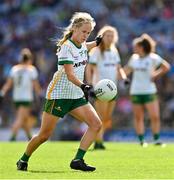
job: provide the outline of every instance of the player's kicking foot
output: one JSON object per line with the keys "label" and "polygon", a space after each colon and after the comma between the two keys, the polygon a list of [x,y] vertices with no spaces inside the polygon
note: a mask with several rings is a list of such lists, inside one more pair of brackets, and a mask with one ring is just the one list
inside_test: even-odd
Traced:
{"label": "player's kicking foot", "polygon": [[95,171],[96,169],[96,168],[86,164],[83,159],[75,159],[71,161],[70,166],[72,169],[84,171]]}
{"label": "player's kicking foot", "polygon": [[21,160],[20,160],[16,163],[17,166],[17,170],[26,171],[27,171],[28,163]]}

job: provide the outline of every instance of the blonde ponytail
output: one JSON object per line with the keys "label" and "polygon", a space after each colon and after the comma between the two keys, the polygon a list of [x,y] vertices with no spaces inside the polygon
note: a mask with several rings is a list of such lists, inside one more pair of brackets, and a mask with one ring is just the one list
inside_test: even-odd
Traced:
{"label": "blonde ponytail", "polygon": [[90,14],[82,12],[76,12],[72,17],[70,21],[71,22],[70,24],[65,30],[63,34],[63,37],[57,42],[57,46],[60,47],[67,39],[71,38],[72,34],[73,34],[73,30],[74,28],[78,28],[82,26],[83,24],[87,23],[91,23],[93,29],[95,25],[96,24],[94,20],[91,16]]}

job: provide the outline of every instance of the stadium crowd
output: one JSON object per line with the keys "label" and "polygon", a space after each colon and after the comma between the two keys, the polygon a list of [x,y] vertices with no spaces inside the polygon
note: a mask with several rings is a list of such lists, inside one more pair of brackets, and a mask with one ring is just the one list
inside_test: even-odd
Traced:
{"label": "stadium crowd", "polygon": [[[11,67],[19,61],[19,53],[22,48],[26,47],[30,48],[34,55],[35,64],[39,71],[39,80],[43,89],[43,100],[45,91],[49,81],[52,77],[52,72],[56,71],[57,65],[57,60],[55,55],[56,49],[56,41],[60,36],[62,29],[68,25],[68,21],[73,12],[80,11],[85,11],[91,13],[97,23],[96,27],[90,38],[93,39],[96,35],[96,33],[103,25],[108,24],[114,26],[118,29],[119,39],[118,47],[121,57],[122,65],[125,65],[129,58],[132,51],[132,40],[143,33],[148,33],[157,41],[157,52],[171,64],[171,70],[167,75],[157,82],[159,92],[160,106],[161,104],[162,127],[174,127],[174,121],[173,117],[174,113],[174,56],[174,3],[170,0],[115,0],[82,0],[25,0],[2,0],[0,4],[0,78],[0,85],[2,85],[7,77]],[[132,122],[130,118],[131,113],[131,104],[129,100],[128,91],[123,85],[121,81],[119,84],[119,97],[114,114],[114,128],[132,127]],[[3,102],[0,106],[0,126],[9,126],[13,118],[13,110],[11,101],[10,94],[8,94]],[[39,117],[40,115],[42,105],[40,100],[33,108],[35,114]],[[76,124],[72,123],[75,128]],[[79,134],[79,129],[76,129]]]}

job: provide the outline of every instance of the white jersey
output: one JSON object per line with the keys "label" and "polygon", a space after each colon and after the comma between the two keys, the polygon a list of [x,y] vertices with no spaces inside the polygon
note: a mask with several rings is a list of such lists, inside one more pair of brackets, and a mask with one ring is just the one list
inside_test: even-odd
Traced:
{"label": "white jersey", "polygon": [[130,94],[132,95],[151,94],[158,92],[155,84],[151,79],[152,74],[157,67],[159,67],[163,60],[160,56],[154,53],[150,53],[150,54],[142,58],[137,54],[133,54],[128,63],[128,65],[133,71],[132,84],[131,82]]}
{"label": "white jersey", "polygon": [[18,102],[19,101],[33,101],[34,97],[33,92],[33,83],[32,81],[38,78],[38,74],[37,70],[34,66],[30,65],[26,66],[27,65],[16,65],[14,66],[13,66],[10,72],[10,78],[12,78],[13,82],[13,100]]}
{"label": "white jersey", "polygon": [[58,69],[55,73],[52,80],[49,85],[47,89],[46,98],[49,99],[76,99],[81,98],[85,95],[84,94],[80,87],[77,86],[70,81],[68,79],[64,69],[64,64],[72,64],[75,76],[81,81],[83,82],[84,78],[84,75],[85,67],[88,61],[87,48],[85,43],[82,44],[81,47],[77,47],[69,38],[61,47],[61,49],[57,52],[58,60]]}
{"label": "white jersey", "polygon": [[120,57],[118,53],[119,52],[115,50],[117,49],[111,50],[113,49],[107,50],[105,50],[102,55],[101,52],[99,48],[96,48],[92,50],[90,54],[89,61],[90,64],[94,64],[97,65],[97,74],[98,78],[97,81],[104,79],[109,79],[116,83],[117,83],[117,65],[120,64]]}

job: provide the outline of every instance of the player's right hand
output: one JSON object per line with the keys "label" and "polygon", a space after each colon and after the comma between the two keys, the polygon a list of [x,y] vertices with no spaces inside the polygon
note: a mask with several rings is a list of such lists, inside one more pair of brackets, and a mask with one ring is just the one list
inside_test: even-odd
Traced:
{"label": "player's right hand", "polygon": [[89,93],[90,97],[95,98],[96,98],[96,95],[94,91],[94,88],[91,84],[91,88]]}
{"label": "player's right hand", "polygon": [[88,97],[90,93],[90,89],[93,87],[87,84],[82,84],[80,87],[84,93],[86,99],[88,102]]}

